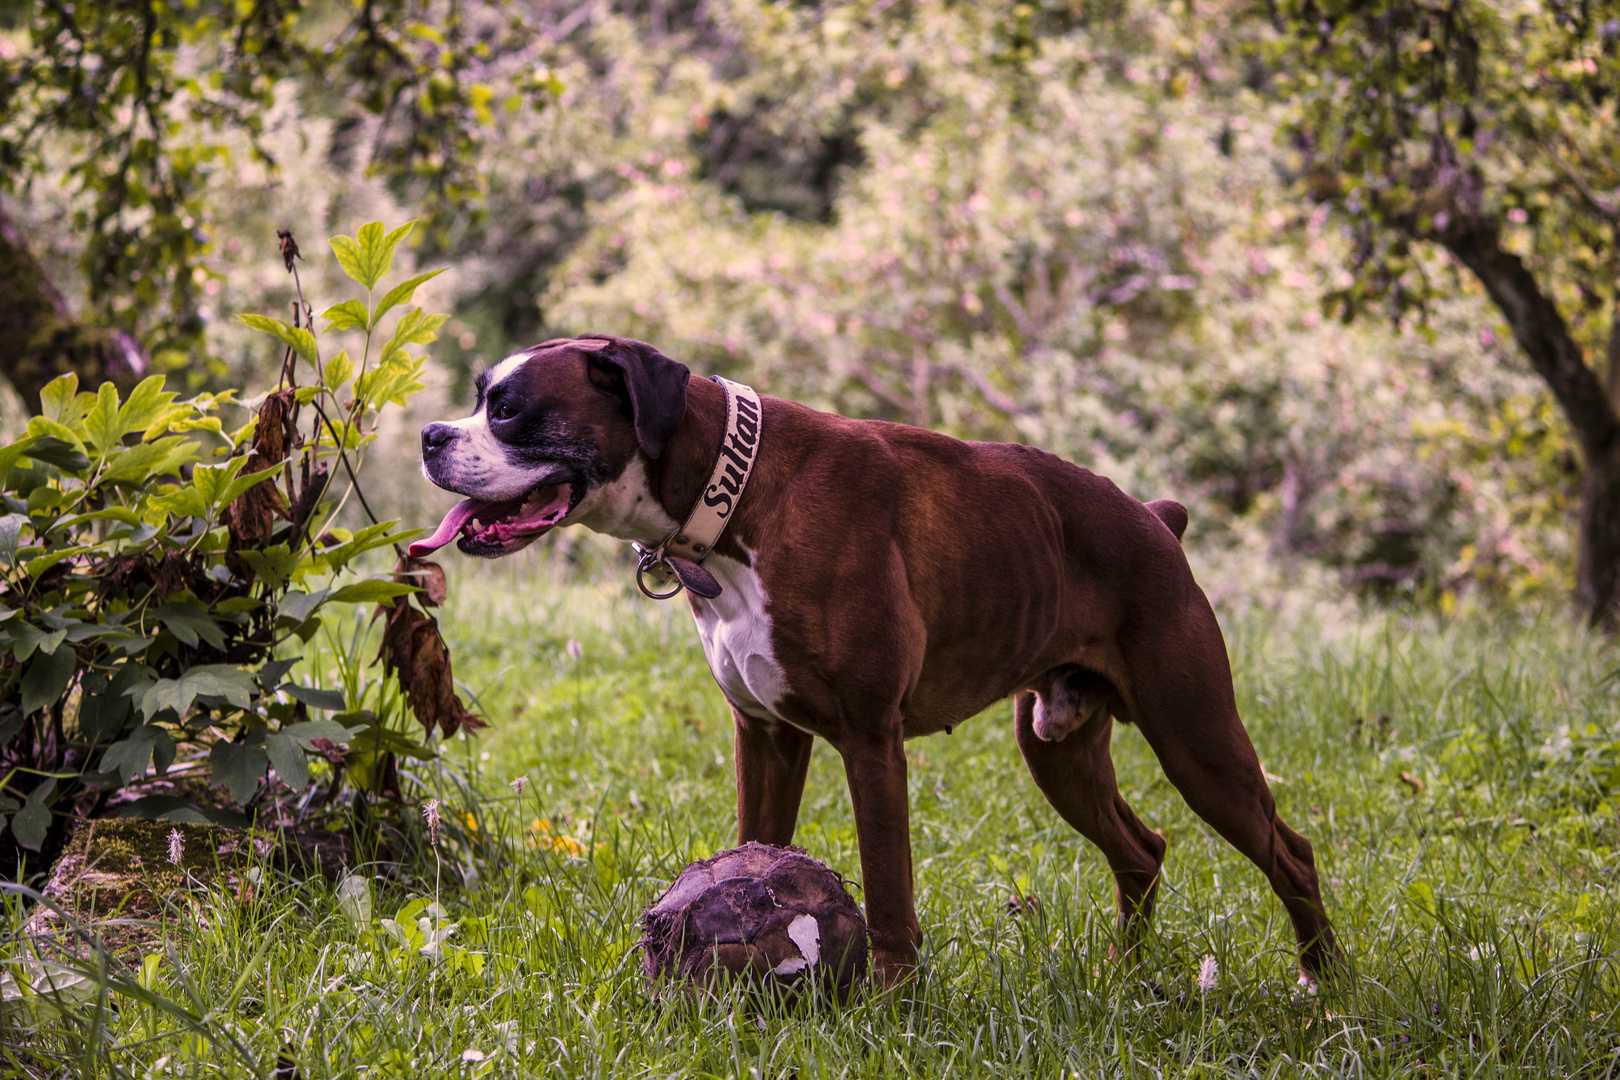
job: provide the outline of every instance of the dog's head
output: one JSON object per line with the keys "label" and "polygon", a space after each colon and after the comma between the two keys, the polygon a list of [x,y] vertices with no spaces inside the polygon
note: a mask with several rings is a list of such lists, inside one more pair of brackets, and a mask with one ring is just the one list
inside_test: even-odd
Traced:
{"label": "dog's head", "polygon": [[411,545],[413,557],[428,553],[454,540],[463,553],[492,558],[519,550],[574,513],[619,478],[638,456],[656,460],[685,415],[689,369],[642,342],[602,336],[553,340],[509,357],[478,377],[475,414],[458,422],[429,424],[421,431],[423,472],[437,486],[470,497],[452,509],[432,535]]}

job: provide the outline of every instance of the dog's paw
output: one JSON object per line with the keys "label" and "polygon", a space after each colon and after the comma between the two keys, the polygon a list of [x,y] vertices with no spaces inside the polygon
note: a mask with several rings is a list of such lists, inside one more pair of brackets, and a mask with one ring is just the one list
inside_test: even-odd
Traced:
{"label": "dog's paw", "polygon": [[869,984],[875,991],[886,992],[901,989],[919,977],[919,969],[916,953],[902,954],[874,948],[870,960],[868,971]]}

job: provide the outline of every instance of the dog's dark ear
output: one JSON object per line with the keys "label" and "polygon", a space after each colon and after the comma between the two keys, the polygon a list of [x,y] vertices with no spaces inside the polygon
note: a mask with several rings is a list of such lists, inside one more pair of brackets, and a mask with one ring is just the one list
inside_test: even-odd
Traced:
{"label": "dog's dark ear", "polygon": [[690,373],[687,366],[669,358],[649,344],[628,339],[608,338],[606,346],[587,354],[588,372],[592,382],[602,389],[627,397],[638,444],[649,458],[657,459],[685,415],[687,390]]}

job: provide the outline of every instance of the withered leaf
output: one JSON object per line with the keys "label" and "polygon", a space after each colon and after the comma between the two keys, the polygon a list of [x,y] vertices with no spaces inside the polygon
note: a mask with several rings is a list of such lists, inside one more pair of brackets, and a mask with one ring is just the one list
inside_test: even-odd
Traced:
{"label": "withered leaf", "polygon": [[161,560],[155,560],[147,553],[117,556],[106,565],[105,576],[116,588],[137,588],[155,586],[163,593],[173,593],[195,585],[197,577],[189,560],[179,552],[169,551],[164,553]]}
{"label": "withered leaf", "polygon": [[[276,517],[291,519],[285,498],[272,480],[266,479],[248,489],[225,509],[223,519],[228,531],[227,561],[234,573],[246,577],[250,571],[235,554],[242,549],[262,547],[269,542]],[[267,396],[259,410],[250,453],[243,471],[259,471],[285,461],[296,434],[295,425],[296,403],[289,389]]]}
{"label": "withered leaf", "polygon": [[426,607],[440,606],[447,596],[447,584],[445,572],[438,563],[405,555],[399,559],[393,571],[393,580],[416,586],[422,590],[416,597]]}
{"label": "withered leaf", "polygon": [[387,614],[380,655],[386,670],[395,672],[413,711],[429,732],[437,725],[446,737],[460,730],[474,731],[485,726],[485,721],[467,709],[455,694],[449,653],[434,619],[408,602],[408,597],[401,597],[380,609]]}
{"label": "withered leaf", "polygon": [[290,519],[294,525],[295,529],[302,530],[324,489],[328,470],[324,464],[319,466],[307,477],[290,510]]}
{"label": "withered leaf", "polygon": [[317,738],[310,741],[310,748],[321,754],[331,764],[342,764],[345,759],[344,751],[340,745],[330,738]]}

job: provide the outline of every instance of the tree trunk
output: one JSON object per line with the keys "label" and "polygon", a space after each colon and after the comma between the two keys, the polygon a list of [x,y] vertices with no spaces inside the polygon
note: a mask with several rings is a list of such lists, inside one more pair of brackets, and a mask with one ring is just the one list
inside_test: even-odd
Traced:
{"label": "tree trunk", "polygon": [[1584,461],[1579,503],[1575,605],[1590,625],[1612,632],[1620,626],[1620,479],[1620,418],[1606,386],[1590,366],[1559,311],[1518,256],[1503,250],[1494,221],[1459,213],[1434,237],[1475,274],[1502,313],[1534,369],[1548,385],[1579,440]]}
{"label": "tree trunk", "polygon": [[28,248],[22,234],[0,206],[0,373],[10,382],[31,412],[38,409],[40,389],[58,375],[77,372],[81,388],[91,389],[110,379],[126,390],[148,370],[147,356],[133,338],[121,331],[87,325],[73,318],[62,295],[52,286]]}
{"label": "tree trunk", "polygon": [[1601,457],[1587,456],[1581,482],[1579,514],[1579,540],[1575,600],[1577,607],[1593,625],[1611,633],[1620,628],[1620,447],[1612,447]]}

